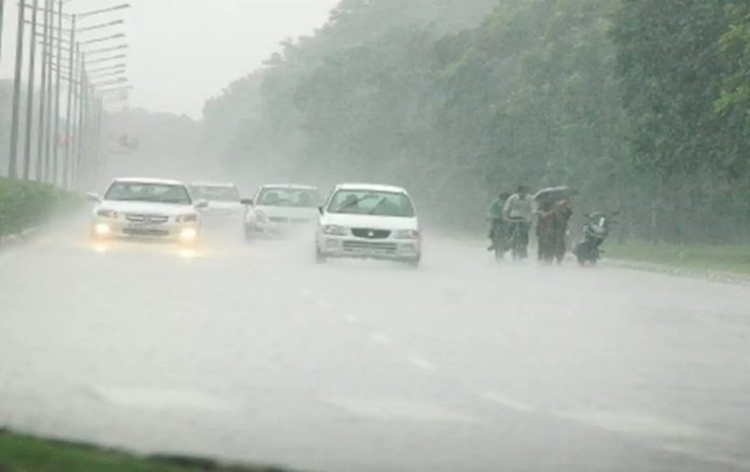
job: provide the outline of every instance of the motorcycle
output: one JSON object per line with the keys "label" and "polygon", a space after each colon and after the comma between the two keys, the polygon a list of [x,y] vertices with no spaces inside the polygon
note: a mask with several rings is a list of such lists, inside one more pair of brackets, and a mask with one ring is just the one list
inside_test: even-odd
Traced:
{"label": "motorcycle", "polygon": [[509,219],[508,222],[510,235],[508,241],[513,260],[518,261],[528,257],[528,223],[522,219]]}
{"label": "motorcycle", "polygon": [[583,266],[588,263],[595,265],[601,257],[603,253],[601,246],[608,236],[612,225],[615,224],[614,218],[620,212],[605,213],[607,212],[596,212],[585,215],[588,221],[583,228],[583,238],[573,247],[573,253],[575,254],[580,265]]}

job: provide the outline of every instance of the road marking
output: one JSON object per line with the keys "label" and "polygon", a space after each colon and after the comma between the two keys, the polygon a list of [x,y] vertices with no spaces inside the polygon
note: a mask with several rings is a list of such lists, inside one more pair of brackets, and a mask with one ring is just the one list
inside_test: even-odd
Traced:
{"label": "road marking", "polygon": [[608,411],[568,411],[566,412],[558,412],[555,416],[590,426],[613,432],[640,436],[657,437],[666,437],[686,439],[702,439],[708,436],[704,431],[697,427],[666,418],[649,415],[633,413]]}
{"label": "road marking", "polygon": [[359,321],[360,320],[356,317],[352,315],[346,315],[344,318],[345,321],[350,324],[357,324]]}
{"label": "road marking", "polygon": [[486,392],[479,395],[486,400],[497,404],[509,409],[527,413],[538,412],[537,408],[529,404],[495,392]]}
{"label": "road marking", "polygon": [[728,456],[721,454],[716,454],[709,452],[696,450],[688,446],[681,444],[666,444],[658,447],[659,450],[681,455],[705,462],[720,464],[725,466],[729,466],[743,470],[750,470],[750,461],[746,459]]}
{"label": "road marking", "polygon": [[386,421],[407,421],[453,423],[477,423],[478,419],[462,413],[450,410],[439,405],[426,402],[394,399],[339,398],[327,399],[328,403],[344,410],[353,415]]}
{"label": "road marking", "polygon": [[408,356],[407,360],[411,365],[421,370],[431,372],[437,372],[438,368],[434,364],[428,360],[419,356],[413,355],[409,357]]}
{"label": "road marking", "polygon": [[198,391],[141,388],[94,387],[93,391],[96,396],[105,402],[122,407],[158,410],[175,410],[228,411],[234,409],[231,405],[217,397]]}
{"label": "road marking", "polygon": [[384,334],[380,333],[371,333],[370,338],[374,343],[382,345],[387,345],[392,344],[392,339],[388,336]]}

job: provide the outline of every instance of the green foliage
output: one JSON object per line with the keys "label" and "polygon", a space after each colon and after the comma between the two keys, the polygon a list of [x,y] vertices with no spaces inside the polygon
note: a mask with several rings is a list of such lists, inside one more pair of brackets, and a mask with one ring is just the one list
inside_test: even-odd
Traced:
{"label": "green foliage", "polygon": [[733,6],[729,0],[435,0],[345,0],[332,14],[330,22],[312,37],[286,42],[261,70],[236,82],[206,106],[207,139],[230,167],[246,175],[329,184],[344,180],[374,180],[406,185],[418,199],[422,212],[437,222],[475,226],[482,223],[485,207],[498,190],[509,190],[522,182],[537,187],[566,184],[579,188],[578,209],[622,209],[627,232],[682,238],[717,239],[748,227],[748,150],[747,119],[748,67],[747,6]]}
{"label": "green foliage", "polygon": [[12,180],[0,177],[0,236],[19,232],[39,224],[46,218],[57,212],[69,211],[81,203],[80,197],[49,185],[28,181]]}
{"label": "green foliage", "polygon": [[244,467],[224,467],[211,460],[176,457],[154,458],[139,458],[121,452],[101,450],[92,446],[56,441],[49,441],[6,433],[0,433],[0,470],[7,472],[52,472],[63,471],[92,472],[105,471],[118,472],[149,472],[212,471],[257,472],[284,472],[280,469]]}

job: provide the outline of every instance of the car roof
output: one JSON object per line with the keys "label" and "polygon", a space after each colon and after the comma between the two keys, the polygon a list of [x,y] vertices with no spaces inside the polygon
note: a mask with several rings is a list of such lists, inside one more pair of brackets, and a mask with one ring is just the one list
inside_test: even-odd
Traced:
{"label": "car roof", "polygon": [[232,188],[236,188],[236,184],[229,182],[207,182],[200,181],[196,182],[191,182],[189,186],[200,187],[211,187]]}
{"label": "car roof", "polygon": [[114,178],[114,182],[133,183],[155,184],[174,185],[185,185],[184,182],[172,179],[153,178],[133,177]]}
{"label": "car roof", "polygon": [[407,194],[406,190],[400,187],[389,185],[374,184],[362,183],[344,183],[336,186],[335,190],[344,190],[367,191],[381,192],[398,193],[402,193]]}
{"label": "car roof", "polygon": [[306,190],[318,190],[318,188],[314,186],[298,184],[265,184],[260,187],[260,189],[285,189]]}

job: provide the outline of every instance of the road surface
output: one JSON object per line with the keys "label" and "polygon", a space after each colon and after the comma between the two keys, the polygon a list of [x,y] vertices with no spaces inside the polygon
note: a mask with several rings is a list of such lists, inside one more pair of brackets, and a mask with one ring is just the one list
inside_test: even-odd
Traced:
{"label": "road surface", "polygon": [[244,244],[213,239],[195,253],[161,245],[128,244],[90,245],[83,224],[49,230],[27,246],[0,254],[0,424],[25,432],[89,441],[144,452],[184,453],[323,471],[727,471],[750,469],[750,288],[618,269],[496,264],[481,247],[427,236],[424,264],[419,270],[388,263],[341,261],[315,266],[310,239]]}

